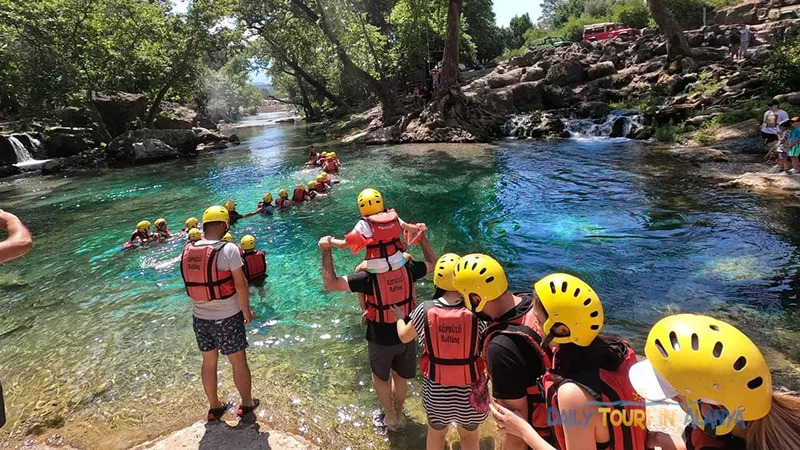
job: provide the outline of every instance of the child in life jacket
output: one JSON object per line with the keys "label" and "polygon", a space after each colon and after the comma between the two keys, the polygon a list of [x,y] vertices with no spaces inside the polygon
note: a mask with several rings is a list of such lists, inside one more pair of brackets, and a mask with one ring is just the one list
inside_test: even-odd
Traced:
{"label": "child in life jacket", "polygon": [[271,193],[267,191],[262,198],[262,202],[258,202],[256,210],[249,213],[244,214],[243,217],[244,218],[260,214],[267,216],[273,214],[275,207],[272,203],[273,201],[273,197]]}
{"label": "child in life jacket", "polygon": [[317,193],[327,193],[330,189],[330,181],[327,177],[327,173],[322,173],[316,176],[316,187],[315,189]]}
{"label": "child in life jacket", "polygon": [[453,272],[460,259],[457,254],[444,254],[436,263],[434,273],[434,283],[437,289],[433,300],[418,305],[410,315],[411,323],[404,322],[404,309],[397,307],[391,309],[397,321],[397,331],[402,342],[407,343],[418,337],[424,349],[419,365],[423,376],[423,405],[427,415],[428,425],[427,450],[440,450],[444,448],[450,424],[456,424],[463,450],[479,450],[479,433],[477,429],[486,419],[489,409],[488,381],[486,375],[486,362],[480,354],[481,348],[480,342],[487,326],[468,309],[453,283]]}
{"label": "child in life jacket", "polygon": [[310,199],[303,183],[298,183],[295,188],[292,198],[292,203],[301,203]]}
{"label": "child in life jacket", "polygon": [[250,286],[254,286],[257,288],[259,295],[262,299],[266,297],[264,286],[267,276],[267,271],[268,267],[266,259],[265,252],[261,250],[256,250],[256,240],[254,236],[250,235],[246,235],[241,239],[240,244],[241,256],[244,264],[243,267],[244,272]]}
{"label": "child in life jacket", "polygon": [[322,169],[327,173],[331,174],[334,173],[338,173],[341,164],[337,157],[335,152],[331,152],[321,165]]}
{"label": "child in life jacket", "polygon": [[131,235],[130,242],[136,244],[140,244],[145,242],[151,239],[152,237],[150,230],[151,222],[147,220],[143,220],[136,224],[136,228]]}
{"label": "child in life jacket", "polygon": [[313,199],[317,197],[318,193],[316,189],[317,187],[317,182],[312,180],[308,182],[308,188],[306,191],[307,196],[308,195],[309,199]]}
{"label": "child in life jacket", "polygon": [[288,197],[288,193],[286,189],[282,188],[278,191],[279,198],[275,201],[275,206],[280,209],[291,206],[292,202]]}
{"label": "child in life jacket", "polygon": [[[645,407],[629,380],[629,371],[637,361],[636,355],[628,343],[613,335],[599,335],[604,322],[603,308],[599,297],[588,284],[569,274],[557,273],[546,276],[534,284],[534,311],[544,333],[542,345],[554,347],[553,368],[542,377],[539,384],[549,411],[559,411],[580,408],[579,414],[590,418],[580,427],[564,422],[551,425],[558,444],[557,448],[545,440],[527,421],[503,406],[491,405],[494,420],[505,432],[520,438],[533,450],[619,450],[647,448],[648,431],[643,425],[646,419]],[[628,418],[619,427],[604,419],[601,408],[614,402],[621,402],[622,416]]]}
{"label": "child in life jacket", "polygon": [[154,222],[155,230],[154,236],[161,240],[165,240],[171,238],[171,234],[168,228],[167,221],[163,218],[159,218]]}

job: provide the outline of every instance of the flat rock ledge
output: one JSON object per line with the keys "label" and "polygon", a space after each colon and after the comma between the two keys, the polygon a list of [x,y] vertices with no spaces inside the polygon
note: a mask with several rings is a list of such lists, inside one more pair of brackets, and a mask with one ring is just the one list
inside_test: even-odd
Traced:
{"label": "flat rock ledge", "polygon": [[785,174],[764,172],[749,172],[738,176],[732,180],[725,182],[719,184],[723,187],[739,187],[751,191],[781,195],[788,195],[800,197],[800,174],[796,175]]}
{"label": "flat rock ledge", "polygon": [[210,424],[201,421],[155,441],[148,442],[133,448],[137,450],[215,449],[227,448],[245,450],[319,450],[319,448],[301,437],[278,431],[266,430],[260,430],[258,425],[252,425],[241,427],[234,427],[225,422]]}

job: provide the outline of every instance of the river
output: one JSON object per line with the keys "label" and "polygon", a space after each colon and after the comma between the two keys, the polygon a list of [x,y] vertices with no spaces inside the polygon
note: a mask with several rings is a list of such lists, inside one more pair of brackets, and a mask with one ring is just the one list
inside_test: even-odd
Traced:
{"label": "river", "polygon": [[[258,414],[271,427],[299,433],[326,448],[422,448],[425,430],[418,379],[408,406],[411,421],[403,435],[387,437],[374,432],[370,423],[377,403],[371,387],[364,336],[354,295],[323,293],[317,239],[324,234],[344,235],[357,221],[356,196],[363,187],[377,187],[406,220],[428,223],[433,247],[440,252],[488,252],[504,262],[514,289],[529,290],[532,281],[552,271],[569,271],[589,281],[605,302],[607,329],[638,341],[668,307],[702,311],[714,302],[743,304],[776,314],[797,308],[789,284],[797,271],[800,213],[794,206],[723,188],[687,174],[691,166],[646,150],[637,142],[622,140],[570,140],[548,141],[502,141],[497,146],[421,145],[335,149],[344,164],[343,179],[330,196],[273,217],[244,219],[232,230],[237,238],[252,232],[268,255],[269,277],[266,299],[251,298],[256,320],[248,327],[254,391],[263,402]],[[206,407],[199,378],[200,360],[191,326],[191,306],[183,290],[177,261],[182,241],[126,252],[119,250],[138,220],[165,217],[175,232],[189,215],[198,217],[206,206],[234,198],[241,213],[253,210],[262,193],[313,179],[315,171],[302,168],[310,138],[303,127],[270,125],[238,128],[242,146],[167,163],[64,177],[30,176],[0,183],[0,207],[18,214],[35,234],[35,248],[28,256],[0,267],[0,378],[5,388],[9,422],[0,434],[0,442],[20,446],[26,433],[48,437],[59,432],[70,444],[92,448],[123,448],[204,418]],[[223,398],[237,401],[228,364],[220,365]],[[341,250],[333,255],[342,275],[360,260]],[[431,296],[432,284],[426,280],[419,289],[422,297]]]}

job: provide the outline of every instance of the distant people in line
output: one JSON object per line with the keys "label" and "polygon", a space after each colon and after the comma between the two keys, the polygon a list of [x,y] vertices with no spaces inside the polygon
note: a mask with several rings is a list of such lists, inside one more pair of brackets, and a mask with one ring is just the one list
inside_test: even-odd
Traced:
{"label": "distant people in line", "polygon": [[134,244],[141,244],[150,240],[152,237],[150,227],[151,229],[151,222],[147,220],[143,220],[138,222],[135,229],[131,235],[130,242]]}
{"label": "distant people in line", "polygon": [[262,201],[257,203],[257,207],[254,211],[247,213],[242,216],[244,218],[250,217],[258,214],[267,215],[273,215],[275,207],[272,203],[273,199],[272,193],[268,192],[262,195]]}
{"label": "distant people in line", "polygon": [[229,210],[222,206],[211,206],[202,215],[204,238],[184,247],[181,258],[181,273],[188,295],[193,301],[193,327],[199,349],[202,354],[202,367],[201,376],[204,390],[210,405],[207,416],[208,422],[219,421],[231,405],[222,402],[218,394],[218,358],[220,353],[228,358],[232,368],[234,383],[241,397],[241,403],[236,412],[243,422],[256,422],[253,412],[259,405],[259,400],[252,397],[251,375],[246,356],[247,340],[245,325],[252,321],[253,314],[250,308],[248,285],[239,248],[235,245],[221,240],[228,230]]}
{"label": "distant people in line", "polygon": [[317,182],[312,180],[308,182],[308,187],[307,185],[306,193],[309,198],[313,200],[317,197],[317,193],[316,189],[317,185]]}
{"label": "distant people in line", "polygon": [[268,266],[265,252],[261,250],[256,250],[256,238],[252,235],[245,235],[240,242],[241,255],[243,262],[243,269],[249,285],[256,287],[260,297],[263,299],[266,297],[264,285],[268,276],[267,274]]}
{"label": "distant people in line", "polygon": [[760,130],[761,134],[769,153],[774,149],[778,139],[778,124],[786,121],[790,119],[787,112],[780,108],[780,102],[777,100],[773,100],[768,103],[768,109],[764,114]]}
{"label": "distant people in line", "polygon": [[750,29],[745,24],[741,24],[739,32],[740,39],[739,50],[739,60],[743,61],[747,59],[747,52],[752,39],[753,35]]}
{"label": "distant people in line", "polygon": [[33,240],[29,231],[17,216],[0,209],[0,230],[7,231],[7,238],[0,242],[0,264],[3,264],[14,259],[21,257],[30,251],[33,245]]}
{"label": "distant people in line", "polygon": [[331,152],[326,159],[322,162],[321,166],[324,172],[329,174],[338,173],[340,168],[341,164],[335,152]]}
{"label": "distant people in line", "polygon": [[310,200],[310,198],[303,183],[298,183],[296,186],[291,200],[294,204],[299,203]]}
{"label": "distant people in line", "polygon": [[318,153],[313,145],[309,145],[308,147],[309,153],[309,160],[303,165],[306,166],[314,166],[318,165],[319,157],[320,159],[320,154]]}
{"label": "distant people in line", "polygon": [[281,188],[278,192],[278,198],[275,203],[275,206],[280,209],[288,207],[292,205],[292,201],[289,199],[288,192],[285,188]]}
{"label": "distant people in line", "polygon": [[236,224],[237,221],[244,217],[236,210],[237,204],[234,200],[229,200],[224,203],[225,209],[229,211],[230,217],[230,225],[231,227]]}
{"label": "distant people in line", "polygon": [[188,233],[191,229],[198,228],[199,224],[199,223],[198,219],[194,217],[191,217],[185,220],[185,228],[181,230],[181,233]]}
{"label": "distant people in line", "polygon": [[736,61],[739,57],[741,37],[738,29],[731,29],[728,35],[729,45],[729,54],[732,60]]}
{"label": "distant people in line", "polygon": [[164,240],[171,238],[172,236],[168,228],[167,219],[161,218],[155,220],[154,224],[155,230],[154,234],[157,239]]}
{"label": "distant people in line", "polygon": [[325,290],[366,294],[368,311],[365,316],[369,318],[367,325],[368,352],[374,388],[384,412],[373,419],[376,426],[385,426],[391,429],[398,427],[402,423],[404,403],[407,397],[408,381],[414,378],[416,371],[416,347],[414,343],[403,344],[397,332],[396,319],[390,308],[396,306],[402,308],[401,316],[407,317],[414,308],[416,299],[414,284],[428,273],[433,271],[437,257],[429,242],[423,238],[421,245],[425,262],[410,261],[404,266],[397,270],[380,274],[361,271],[342,277],[336,275],[332,255],[332,236],[325,236],[320,239],[318,245],[322,254],[322,277]]}
{"label": "distant people in line", "polygon": [[315,190],[318,194],[325,193],[329,191],[329,183],[326,183],[326,178],[327,177],[322,174],[318,174],[316,178],[316,185]]}
{"label": "distant people in line", "polygon": [[410,315],[410,321],[405,320],[405,314],[402,308],[393,307],[392,311],[397,321],[397,331],[401,341],[406,345],[418,337],[423,349],[419,364],[423,377],[422,398],[428,421],[427,450],[442,450],[451,424],[455,424],[460,438],[461,450],[479,450],[478,428],[486,419],[489,407],[488,381],[485,374],[486,362],[481,356],[480,343],[486,329],[486,322],[479,320],[465,305],[453,282],[454,269],[460,259],[458,255],[449,253],[439,258],[435,265],[433,279],[436,289],[434,299],[418,305]]}

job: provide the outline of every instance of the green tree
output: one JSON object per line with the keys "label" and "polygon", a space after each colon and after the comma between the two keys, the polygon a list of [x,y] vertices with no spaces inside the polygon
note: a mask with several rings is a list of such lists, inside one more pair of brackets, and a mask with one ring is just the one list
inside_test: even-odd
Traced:
{"label": "green tree", "polygon": [[475,45],[476,51],[476,58],[480,64],[484,64],[503,53],[504,47],[504,43],[499,33],[499,29],[495,23],[495,15],[493,11],[493,4],[492,0],[465,0],[463,7],[463,14],[466,25],[466,32],[471,38]]}
{"label": "green tree", "polygon": [[509,27],[510,31],[509,41],[506,46],[510,49],[516,49],[521,47],[525,42],[525,33],[528,29],[534,27],[530,19],[529,14],[526,13],[522,15],[515,15],[510,21]]}

